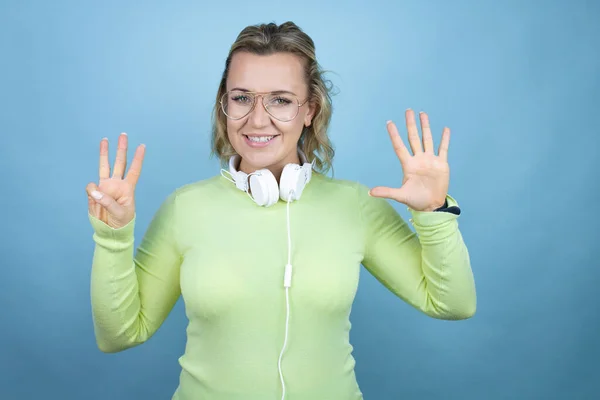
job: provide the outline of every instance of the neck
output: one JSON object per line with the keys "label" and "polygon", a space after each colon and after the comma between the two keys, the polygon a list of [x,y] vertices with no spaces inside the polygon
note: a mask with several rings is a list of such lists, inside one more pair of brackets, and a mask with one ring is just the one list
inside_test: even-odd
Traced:
{"label": "neck", "polygon": [[294,157],[281,162],[268,166],[259,167],[251,165],[242,158],[239,165],[237,169],[247,174],[254,172],[260,169],[267,169],[273,174],[279,184],[280,178],[285,165],[292,163],[297,163],[298,165],[301,161],[297,153],[294,153]]}

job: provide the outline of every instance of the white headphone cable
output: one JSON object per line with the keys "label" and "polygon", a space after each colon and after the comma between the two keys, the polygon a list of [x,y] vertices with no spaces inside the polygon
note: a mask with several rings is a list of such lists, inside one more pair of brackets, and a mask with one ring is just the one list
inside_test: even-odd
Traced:
{"label": "white headphone cable", "polygon": [[290,215],[290,204],[292,197],[293,191],[290,191],[286,207],[287,207],[287,223],[288,245],[288,258],[284,274],[284,283],[286,299],[286,319],[284,343],[279,358],[278,366],[282,389],[282,400],[285,400],[286,389],[281,366],[282,358],[287,345],[289,326],[290,313],[289,290],[291,283],[292,276],[291,253],[291,238]]}

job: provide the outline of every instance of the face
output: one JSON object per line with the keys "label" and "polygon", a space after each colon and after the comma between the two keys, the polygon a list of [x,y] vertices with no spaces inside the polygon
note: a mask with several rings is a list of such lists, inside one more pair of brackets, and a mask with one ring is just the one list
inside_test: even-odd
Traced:
{"label": "face", "polygon": [[[301,106],[297,116],[289,122],[281,122],[270,115],[263,106],[263,96],[257,96],[255,106],[251,113],[238,121],[227,118],[227,132],[230,143],[242,159],[239,169],[248,173],[267,167],[278,179],[285,165],[289,163],[298,163],[297,145],[304,127],[310,125],[313,117],[314,108],[309,101]],[[304,71],[301,59],[292,54],[284,53],[262,56],[240,51],[234,55],[231,61],[226,90],[239,89],[252,92],[267,92],[286,91],[298,98],[301,105],[307,98],[308,89],[304,76]],[[264,138],[257,142],[258,137],[273,137],[265,143]]]}

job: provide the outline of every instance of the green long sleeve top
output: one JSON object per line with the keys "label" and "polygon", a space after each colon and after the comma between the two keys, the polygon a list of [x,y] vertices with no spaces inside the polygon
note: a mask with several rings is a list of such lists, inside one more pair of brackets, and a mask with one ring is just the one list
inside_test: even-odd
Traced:
{"label": "green long sleeve top", "polygon": [[[361,264],[395,295],[429,316],[441,319],[464,319],[472,316],[476,308],[476,293],[468,251],[458,227],[458,215],[447,212],[422,212],[411,210],[411,224],[406,223],[388,201],[368,196],[368,188],[358,183],[334,179],[315,173],[299,200],[290,204],[281,201],[268,208],[258,206],[221,175],[179,187],[163,202],[150,223],[138,247],[134,247],[134,219],[126,226],[115,230],[89,214],[95,244],[91,280],[91,300],[97,345],[103,352],[117,352],[144,343],[157,331],[181,295],[188,320],[186,349],[179,360],[181,368],[180,381],[172,400],[253,400],[280,399],[282,391],[278,363],[286,326],[286,293],[283,285],[284,269],[288,259],[287,211],[290,219],[292,282],[289,292],[289,330],[286,348],[281,364],[288,400],[363,399],[353,371],[355,363],[349,338],[351,308],[358,285]],[[448,195],[448,206],[457,205],[455,199]]]}

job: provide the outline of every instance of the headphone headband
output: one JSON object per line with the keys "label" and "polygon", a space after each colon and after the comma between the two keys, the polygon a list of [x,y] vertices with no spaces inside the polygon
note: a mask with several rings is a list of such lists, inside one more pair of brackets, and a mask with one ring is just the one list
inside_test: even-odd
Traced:
{"label": "headphone headband", "polygon": [[285,166],[282,172],[279,185],[271,172],[267,169],[261,169],[249,174],[237,170],[237,166],[241,160],[241,156],[236,154],[229,159],[229,172],[237,188],[249,194],[252,199],[259,205],[269,206],[275,204],[279,198],[287,201],[298,200],[303,192],[304,188],[311,178],[314,163],[309,163],[306,156],[302,150],[298,149],[298,155],[302,165],[292,163]]}

